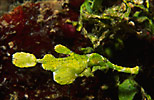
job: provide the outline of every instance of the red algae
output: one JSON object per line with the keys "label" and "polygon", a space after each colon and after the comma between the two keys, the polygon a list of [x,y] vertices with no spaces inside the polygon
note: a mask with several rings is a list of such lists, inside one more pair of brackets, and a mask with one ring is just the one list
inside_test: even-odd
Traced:
{"label": "red algae", "polygon": [[[55,7],[54,9],[50,9],[51,4],[41,3],[26,3],[21,6],[16,7],[12,12],[9,12],[9,14],[6,14],[0,18],[1,24],[0,22],[1,29],[1,40],[5,40],[5,44],[11,42],[11,40],[14,44],[14,47],[18,48],[18,50],[29,50],[32,52],[37,53],[37,50],[31,48],[36,47],[34,48],[38,47],[39,51],[43,51],[39,53],[39,54],[50,51],[50,50],[55,43],[53,45],[51,41],[55,41],[51,38],[55,38],[58,37],[62,39],[76,37],[77,40],[77,33],[80,38],[79,33],[80,32],[77,32],[74,26],[70,25],[65,23],[66,19],[71,19],[71,16],[68,16],[67,11],[63,11],[65,10],[64,8],[62,12],[58,11]],[[46,51],[40,50],[44,48],[47,49]],[[58,40],[61,41],[63,40]]]}

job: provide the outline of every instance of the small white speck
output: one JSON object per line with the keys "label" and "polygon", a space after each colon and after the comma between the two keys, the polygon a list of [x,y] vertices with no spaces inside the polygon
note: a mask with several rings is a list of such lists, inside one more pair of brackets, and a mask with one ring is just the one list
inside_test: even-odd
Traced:
{"label": "small white speck", "polygon": [[129,25],[134,26],[135,26],[135,24],[132,20],[131,22],[130,20]]}
{"label": "small white speck", "polygon": [[78,77],[78,74],[75,73],[75,76]]}
{"label": "small white speck", "polygon": [[1,86],[4,84],[7,79],[8,78],[4,78],[0,85]]}
{"label": "small white speck", "polygon": [[7,52],[7,56],[10,56],[10,53]]}
{"label": "small white speck", "polygon": [[2,69],[2,65],[0,65],[0,71]]}
{"label": "small white speck", "polygon": [[124,72],[126,68],[124,68],[120,71]]}
{"label": "small white speck", "polygon": [[6,46],[2,45],[4,46],[0,46],[0,48],[3,48],[1,49],[6,50]]}
{"label": "small white speck", "polygon": [[28,98],[28,94],[23,95],[26,97],[24,98]]}

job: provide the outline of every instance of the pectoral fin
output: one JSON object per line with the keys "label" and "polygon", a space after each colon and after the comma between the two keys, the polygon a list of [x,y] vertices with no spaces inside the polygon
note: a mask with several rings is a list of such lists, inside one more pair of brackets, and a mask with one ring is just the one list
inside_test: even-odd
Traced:
{"label": "pectoral fin", "polygon": [[68,68],[62,68],[58,70],[53,73],[54,77],[54,81],[55,81],[60,84],[63,85],[70,84],[76,79],[77,75],[76,74],[72,69]]}

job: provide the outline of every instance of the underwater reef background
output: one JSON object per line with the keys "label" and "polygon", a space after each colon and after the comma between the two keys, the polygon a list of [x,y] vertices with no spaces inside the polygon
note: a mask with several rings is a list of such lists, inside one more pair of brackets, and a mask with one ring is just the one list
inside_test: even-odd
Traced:
{"label": "underwater reef background", "polygon": [[[140,6],[132,7],[132,9],[129,16],[133,16],[128,19],[124,15],[119,22],[118,15],[128,11],[124,11],[113,13],[109,11],[113,10],[112,8],[116,9],[115,5],[125,8],[125,6],[120,4],[123,2],[119,0],[115,0],[111,3],[112,0],[103,0],[102,5],[106,15],[109,14],[114,20],[100,19],[93,14],[89,15],[86,12],[81,19],[80,14],[80,7],[84,1],[84,0],[64,0],[37,1],[35,0],[30,1],[14,0],[9,1],[5,0],[1,0],[0,3],[0,73],[0,99],[3,100],[73,100],[118,100],[118,90],[114,83],[116,83],[115,76],[118,75],[122,77],[120,80],[123,80],[131,75],[110,70],[108,72],[96,71],[94,77],[85,78],[87,77],[77,78],[73,84],[67,85],[62,86],[53,81],[52,72],[43,70],[40,64],[37,64],[36,67],[27,69],[21,69],[17,68],[11,63],[12,55],[16,52],[20,51],[29,52],[35,54],[37,58],[41,58],[48,53],[52,54],[56,57],[64,57],[65,55],[57,54],[54,50],[54,46],[57,44],[62,44],[66,46],[75,52],[79,54],[83,54],[83,52],[79,50],[84,47],[95,47],[94,51],[106,57],[113,63],[124,66],[132,66],[139,65],[141,69],[140,73],[135,77],[135,81],[143,87],[147,94],[154,98],[154,80],[154,23],[153,25],[154,17],[154,5],[153,0],[149,0],[150,7],[148,12],[144,11]],[[77,31],[78,26],[71,23],[67,22],[68,20],[73,22],[82,21],[84,22],[83,26],[90,35],[87,35],[83,30]],[[141,100],[142,96],[143,96],[140,90],[139,93],[135,96],[134,100]],[[96,33],[95,36],[98,38],[93,40],[91,33]],[[97,33],[101,32],[106,32],[105,36]],[[99,28],[99,25],[104,25],[104,28]],[[138,16],[136,13],[136,11],[141,12]],[[146,5],[145,0],[142,5]],[[101,12],[101,10],[96,13],[96,15]],[[3,7],[4,3],[8,6]],[[108,89],[104,88],[107,84]],[[100,21],[106,24],[100,23]]]}

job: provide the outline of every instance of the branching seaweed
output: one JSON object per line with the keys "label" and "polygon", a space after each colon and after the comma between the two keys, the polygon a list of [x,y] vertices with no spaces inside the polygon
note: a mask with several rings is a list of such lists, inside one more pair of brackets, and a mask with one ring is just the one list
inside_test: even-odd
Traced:
{"label": "branching seaweed", "polygon": [[[154,19],[153,15],[154,16],[150,8],[149,0],[126,0],[118,1],[122,3],[108,7],[103,7],[106,6],[102,4],[106,1],[100,0],[85,0],[85,1],[82,5],[80,11],[80,18],[78,31],[82,31],[82,34],[86,35],[84,36],[90,39],[93,44],[93,47],[96,48],[100,45],[102,41],[103,43],[105,39],[111,39],[111,38],[116,40],[115,36],[118,35],[117,37],[120,37],[119,32],[123,32],[123,35],[127,35],[129,34],[124,34],[125,32],[123,31],[127,31],[133,33],[138,36],[141,37],[152,37],[154,33]],[[128,28],[130,30],[127,30],[127,28],[128,26],[133,27],[137,27],[137,29],[133,28]],[[91,29],[89,28],[91,25]],[[148,32],[149,34],[145,33]],[[143,29],[144,27],[144,31]]]}

